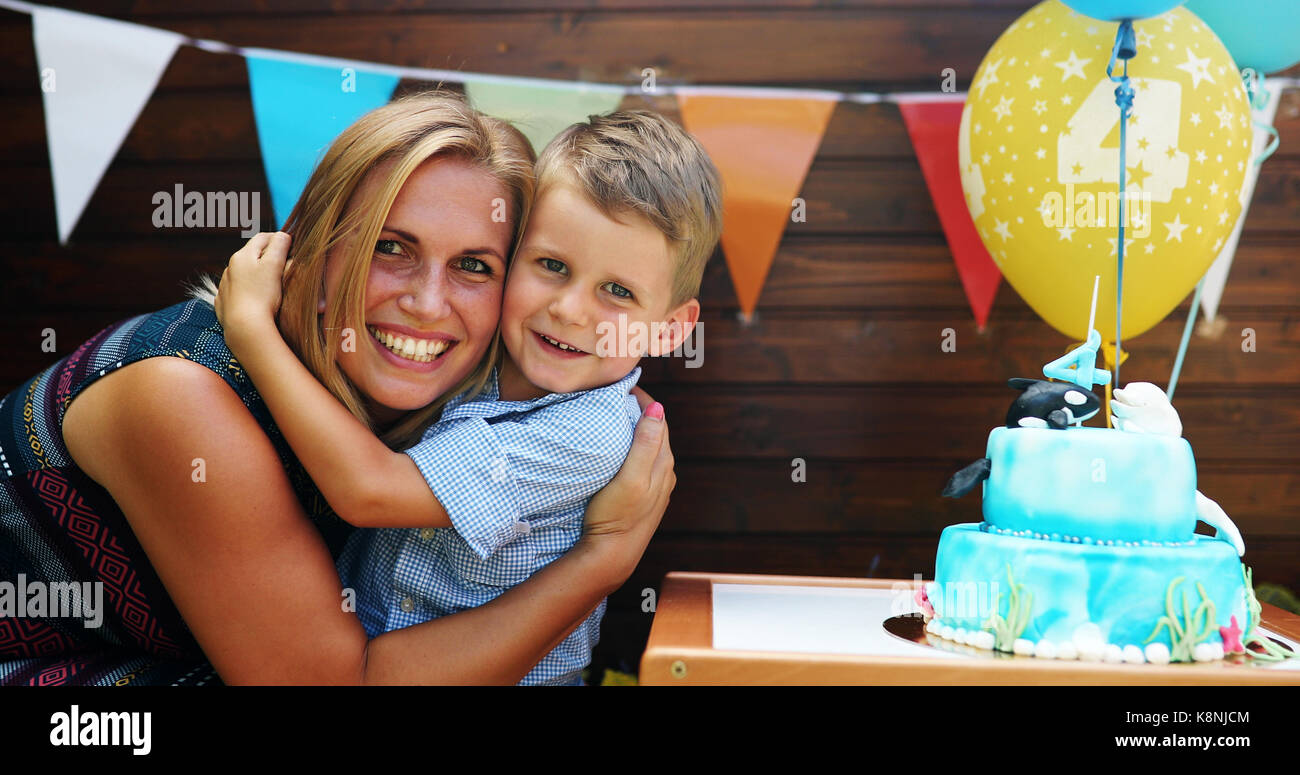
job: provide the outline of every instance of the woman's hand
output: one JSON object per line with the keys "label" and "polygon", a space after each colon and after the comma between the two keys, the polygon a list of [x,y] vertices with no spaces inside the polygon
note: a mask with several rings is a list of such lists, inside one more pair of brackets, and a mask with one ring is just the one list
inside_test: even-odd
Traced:
{"label": "woman's hand", "polygon": [[638,424],[631,449],[618,475],[592,499],[586,511],[585,532],[582,541],[588,549],[602,554],[607,558],[612,587],[618,587],[632,573],[660,522],[675,484],[674,462],[662,406],[638,389],[635,393],[645,412]]}
{"label": "woman's hand", "polygon": [[233,255],[222,275],[218,295],[214,303],[215,312],[232,348],[250,337],[264,335],[268,328],[273,329],[281,300],[282,280],[287,264],[287,259],[291,238],[286,232],[258,233],[240,250]]}

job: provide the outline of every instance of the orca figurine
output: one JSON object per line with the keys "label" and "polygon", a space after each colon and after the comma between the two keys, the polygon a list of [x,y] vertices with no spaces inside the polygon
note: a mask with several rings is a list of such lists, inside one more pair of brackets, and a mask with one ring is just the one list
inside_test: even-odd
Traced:
{"label": "orca figurine", "polygon": [[1009,407],[1005,427],[1012,428],[1028,427],[1064,429],[1071,424],[1084,421],[1096,415],[1102,405],[1098,396],[1091,391],[1069,382],[1055,382],[1024,378],[1011,378],[1007,384],[1012,388],[1023,392]]}
{"label": "orca figurine", "polygon": [[991,469],[991,460],[987,458],[982,458],[965,467],[954,474],[942,492],[941,497],[959,498],[967,494],[982,482],[989,477]]}
{"label": "orca figurine", "polygon": [[[1102,405],[1096,394],[1073,383],[1020,378],[1012,378],[1007,382],[1011,388],[1022,391],[1009,408],[1006,420],[1006,428],[1042,428],[1065,429],[1072,423],[1085,421],[1096,415]],[[943,497],[959,498],[967,494],[990,476],[991,459],[982,458],[961,469],[952,476],[942,492]]]}

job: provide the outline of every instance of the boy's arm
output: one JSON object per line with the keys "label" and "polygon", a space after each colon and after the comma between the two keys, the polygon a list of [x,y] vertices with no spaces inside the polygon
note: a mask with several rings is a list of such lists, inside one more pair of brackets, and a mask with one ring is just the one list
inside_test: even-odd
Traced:
{"label": "boy's arm", "polygon": [[215,308],[229,347],[253,381],[287,441],[331,506],[347,523],[362,527],[449,527],[447,513],[429,489],[409,456],[391,451],[320,384],[283,340],[273,319],[280,300],[280,285],[289,243],[288,235],[258,235],[232,257],[222,278]]}
{"label": "boy's arm", "polygon": [[448,516],[410,457],[400,452],[393,452],[328,392],[301,363],[272,323],[260,332],[253,330],[237,349],[233,343],[231,349],[259,391],[282,433],[328,502],[344,521],[359,527],[450,527]]}
{"label": "boy's arm", "polygon": [[451,525],[480,558],[487,559],[502,546],[531,531],[530,515],[552,512],[585,502],[616,475],[626,456],[634,433],[620,406],[622,399],[607,392],[598,392],[534,410],[518,418],[489,423],[484,418],[469,418],[407,450],[424,476],[429,488],[450,515]]}

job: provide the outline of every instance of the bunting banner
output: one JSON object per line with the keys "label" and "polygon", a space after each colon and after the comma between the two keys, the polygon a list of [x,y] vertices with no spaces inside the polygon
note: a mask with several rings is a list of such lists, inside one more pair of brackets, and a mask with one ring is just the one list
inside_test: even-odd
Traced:
{"label": "bunting banner", "polygon": [[900,97],[897,101],[969,304],[979,329],[983,330],[987,322],[1002,275],[979,236],[966,203],[961,181],[959,158],[959,137],[964,105],[962,95],[918,95],[907,99]]}
{"label": "bunting banner", "polygon": [[464,81],[466,94],[472,106],[481,112],[509,121],[524,134],[538,154],[559,133],[572,124],[585,121],[589,116],[611,112],[618,107],[624,96],[622,87],[600,88],[578,84],[570,85],[541,85],[506,83],[468,78]]}
{"label": "bunting banner", "polygon": [[[400,79],[465,83],[468,98],[479,110],[515,122],[538,151],[567,125],[616,109],[624,96],[642,94],[642,84],[613,84],[408,67],[272,49],[246,48],[103,17],[13,0],[0,0],[0,8],[31,14],[45,115],[59,240],[65,244],[108,167],[180,45],[246,58],[259,141],[277,225],[282,226],[321,155],[338,133],[364,113],[389,101]],[[985,327],[1001,276],[975,231],[959,182],[964,160],[958,141],[963,94],[891,94],[786,88],[664,84],[654,92],[677,97],[685,126],[703,143],[723,176],[726,224],[721,243],[744,318],[751,319],[787,223],[798,218],[797,198],[836,103],[898,103],[977,325]],[[1215,317],[1259,171],[1251,164],[1240,191],[1241,216],[1203,280],[1202,306],[1208,319]],[[1300,78],[1271,78],[1264,82],[1269,104],[1253,113],[1256,122],[1272,123],[1281,90],[1300,86]],[[1269,139],[1264,131],[1255,131],[1255,155]],[[979,164],[968,184],[982,189]]]}
{"label": "bunting banner", "polygon": [[253,110],[277,228],[282,227],[304,188],[316,164],[337,135],[365,113],[388,102],[400,80],[397,75],[377,73],[354,67],[336,67],[248,55],[247,61]]}
{"label": "bunting banner", "polygon": [[721,175],[724,191],[724,231],[720,241],[745,320],[751,319],[786,225],[791,221],[794,206],[836,103],[832,100],[677,93],[684,127],[701,142]]}
{"label": "bunting banner", "polygon": [[[1201,295],[1201,307],[1207,321],[1214,321],[1243,228],[1259,175],[1261,164],[1249,163],[1246,168],[1240,195],[1240,215],[1235,226],[1214,262],[1203,277]],[[1277,111],[1281,93],[1281,84],[1275,79],[1263,79],[1262,86],[1268,96],[1267,104],[1263,108],[1252,110],[1252,119],[1256,124],[1253,141],[1252,159],[1256,159],[1271,141],[1270,133],[1258,125],[1271,126]]]}
{"label": "bunting banner", "polygon": [[103,176],[184,38],[172,32],[96,16],[37,5],[32,11],[34,48],[40,73],[59,242],[65,244]]}

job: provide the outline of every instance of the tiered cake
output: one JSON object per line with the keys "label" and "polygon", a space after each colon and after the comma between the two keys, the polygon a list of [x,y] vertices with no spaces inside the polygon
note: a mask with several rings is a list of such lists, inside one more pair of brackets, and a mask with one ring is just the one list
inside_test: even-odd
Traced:
{"label": "tiered cake", "polygon": [[[1013,404],[1005,426],[991,430],[986,456],[956,474],[943,494],[957,498],[983,482],[983,523],[951,525],[943,531],[938,548],[935,579],[916,594],[931,634],[976,647],[1054,658],[1134,662],[1209,661],[1233,652],[1269,659],[1291,656],[1254,633],[1260,616],[1248,573],[1240,559],[1245,550],[1235,526],[1216,504],[1197,491],[1193,452],[1163,391],[1144,382],[1116,391],[1112,406],[1119,429],[1081,427],[1101,404],[1094,393],[1080,384],[1017,379],[1010,386],[1024,392]],[[1198,518],[1216,528],[1214,537],[1193,533]],[[1103,385],[1110,377],[1098,370]],[[1095,378],[1089,365],[1085,379]]]}

